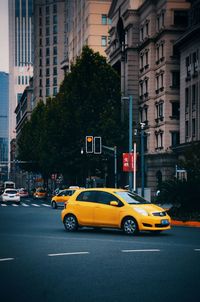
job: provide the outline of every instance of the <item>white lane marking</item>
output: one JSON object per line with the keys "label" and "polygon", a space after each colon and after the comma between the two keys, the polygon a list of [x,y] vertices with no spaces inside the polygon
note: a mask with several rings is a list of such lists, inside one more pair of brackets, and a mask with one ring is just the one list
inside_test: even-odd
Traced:
{"label": "white lane marking", "polygon": [[6,207],[8,205],[6,204],[1,204],[1,206]]}
{"label": "white lane marking", "polygon": [[68,253],[64,253],[52,254],[48,254],[49,257],[60,256],[74,255],[89,254],[89,252],[70,252]]}
{"label": "white lane marking", "polygon": [[20,205],[18,204],[12,204],[13,207],[18,207]]}
{"label": "white lane marking", "polygon": [[45,204],[41,204],[46,207],[50,207],[52,206]]}
{"label": "white lane marking", "polygon": [[160,252],[160,250],[158,249],[140,249],[138,250],[122,250],[122,252],[127,253],[128,253],[131,252],[129,253],[134,252]]}
{"label": "white lane marking", "polygon": [[21,205],[25,207],[29,207],[30,206],[24,203],[21,203]]}
{"label": "white lane marking", "polygon": [[200,252],[200,249],[194,249],[194,251],[196,251]]}
{"label": "white lane marking", "polygon": [[1,262],[6,261],[10,261],[15,259],[13,258],[0,258],[0,259]]}
{"label": "white lane marking", "polygon": [[35,204],[31,204],[31,205],[36,207],[40,207],[40,205]]}

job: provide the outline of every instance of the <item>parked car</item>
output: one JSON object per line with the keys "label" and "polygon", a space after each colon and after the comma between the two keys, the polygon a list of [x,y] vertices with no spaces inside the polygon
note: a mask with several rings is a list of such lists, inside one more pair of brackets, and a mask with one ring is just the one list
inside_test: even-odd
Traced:
{"label": "parked car", "polygon": [[19,190],[18,188],[18,192],[20,196],[21,197],[28,197],[29,195],[28,191],[24,188],[20,188]]}
{"label": "parked car", "polygon": [[3,202],[7,202],[11,201],[13,202],[20,203],[20,196],[18,192],[18,190],[14,189],[5,189],[2,195],[1,196],[1,201]]}
{"label": "parked car", "polygon": [[61,214],[62,221],[66,230],[69,231],[73,231],[77,230],[79,226],[106,227],[122,229],[126,234],[135,234],[141,231],[147,231],[158,232],[170,229],[170,224],[171,220],[165,210],[147,201],[142,197],[129,191],[120,189],[110,188],[94,188],[92,189],[78,190],[72,195]]}
{"label": "parked car", "polygon": [[39,199],[43,199],[47,198],[47,191],[43,188],[37,188],[33,195],[33,197]]}
{"label": "parked car", "polygon": [[59,206],[64,206],[65,202],[68,202],[69,198],[73,195],[76,190],[77,189],[67,189],[60,191],[57,195],[53,196],[51,200],[51,205],[53,209],[55,209]]}

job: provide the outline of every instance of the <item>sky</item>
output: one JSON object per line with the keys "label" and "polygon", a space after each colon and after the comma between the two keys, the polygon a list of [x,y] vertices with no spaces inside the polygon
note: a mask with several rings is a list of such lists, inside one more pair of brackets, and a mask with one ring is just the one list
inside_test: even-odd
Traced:
{"label": "sky", "polygon": [[8,72],[9,68],[9,64],[8,62],[9,56],[8,49],[8,0],[0,0],[0,42],[1,40],[0,47],[0,71],[3,71]]}

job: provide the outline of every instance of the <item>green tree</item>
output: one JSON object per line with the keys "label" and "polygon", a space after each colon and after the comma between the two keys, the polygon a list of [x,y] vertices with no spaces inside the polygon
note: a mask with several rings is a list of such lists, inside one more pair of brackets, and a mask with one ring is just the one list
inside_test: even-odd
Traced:
{"label": "green tree", "polygon": [[[100,171],[103,165],[101,156],[85,155],[81,155],[81,150],[85,145],[85,137],[88,135],[101,136],[104,144],[110,146],[123,146],[126,138],[126,125],[121,125],[121,108],[120,79],[118,75],[111,66],[107,63],[105,58],[96,53],[87,47],[84,47],[82,54],[71,68],[71,72],[67,74],[60,88],[60,91],[56,97],[47,101],[46,105],[39,103],[32,115],[31,121],[26,124],[19,141],[19,158],[24,158],[31,159],[37,162],[37,167],[43,174],[47,175],[51,173],[62,173],[71,183],[87,176],[88,173],[95,173],[97,167]],[[32,145],[32,150],[29,149]]]}

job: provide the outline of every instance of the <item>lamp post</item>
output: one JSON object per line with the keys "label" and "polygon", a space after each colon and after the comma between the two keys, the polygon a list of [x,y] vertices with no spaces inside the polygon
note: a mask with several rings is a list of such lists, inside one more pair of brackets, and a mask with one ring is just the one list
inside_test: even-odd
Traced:
{"label": "lamp post", "polygon": [[[128,100],[129,102],[129,166],[130,164],[130,155],[133,151],[133,120],[133,99],[131,95],[128,97],[123,97],[122,100]],[[129,171],[129,190],[132,191],[133,187],[133,175],[132,171]]]}
{"label": "lamp post", "polygon": [[141,194],[144,198],[144,131],[145,123],[140,123],[141,127]]}

